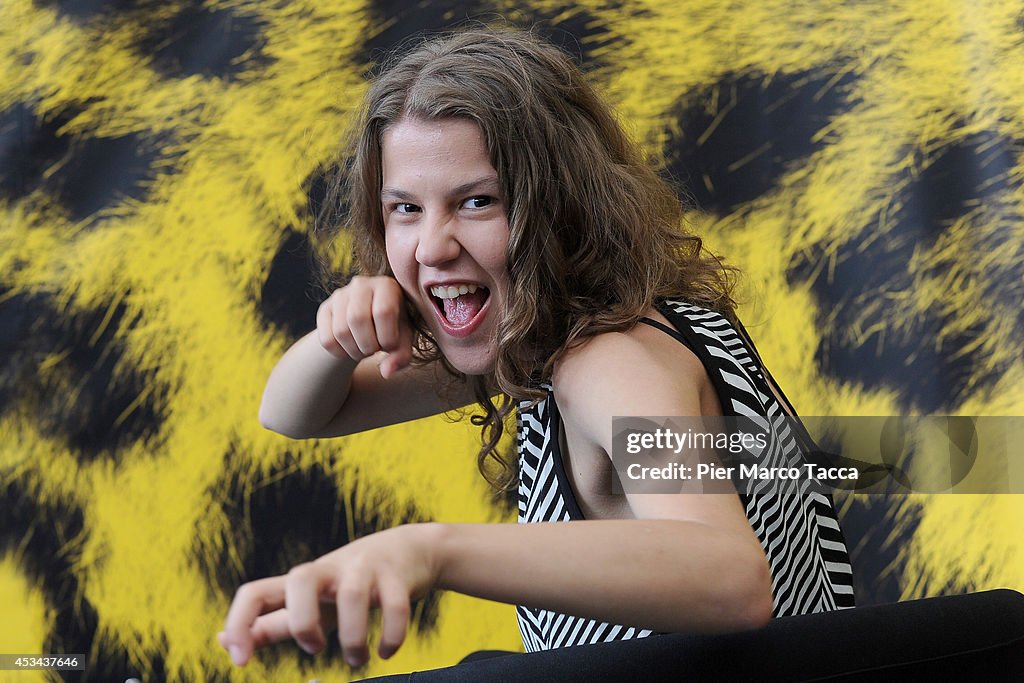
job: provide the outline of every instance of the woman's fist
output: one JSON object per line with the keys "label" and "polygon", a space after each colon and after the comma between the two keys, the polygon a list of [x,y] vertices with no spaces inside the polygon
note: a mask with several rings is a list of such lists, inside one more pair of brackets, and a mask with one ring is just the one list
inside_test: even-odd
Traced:
{"label": "woman's fist", "polygon": [[383,350],[389,355],[380,363],[380,374],[386,379],[411,363],[413,331],[404,308],[404,295],[395,278],[384,276],[355,276],[348,285],[335,291],[319,307],[317,315],[317,333],[321,346],[334,356],[359,361]]}

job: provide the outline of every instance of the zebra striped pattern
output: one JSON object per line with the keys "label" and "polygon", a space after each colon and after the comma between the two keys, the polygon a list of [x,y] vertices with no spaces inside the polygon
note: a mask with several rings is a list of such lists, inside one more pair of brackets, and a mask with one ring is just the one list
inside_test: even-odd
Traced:
{"label": "zebra striped pattern", "polygon": [[[791,489],[782,491],[777,480],[761,480],[746,494],[739,495],[751,525],[766,552],[772,575],[773,613],[776,617],[853,607],[852,572],[844,540],[829,496],[812,489],[806,480],[790,483]],[[770,439],[760,464],[769,467],[798,466],[805,462],[796,437],[786,420],[786,413],[771,391],[754,352],[727,319],[717,313],[679,300],[660,301],[657,306],[703,363],[718,393],[724,414],[751,418],[769,430]],[[579,520],[583,518],[564,472],[557,440],[558,412],[549,382],[545,385],[549,397],[533,406],[525,401],[520,404],[517,419],[517,442],[519,466],[518,521],[524,523]],[[623,626],[518,605],[517,616],[526,651],[530,652],[568,646],[646,637],[653,631]]]}

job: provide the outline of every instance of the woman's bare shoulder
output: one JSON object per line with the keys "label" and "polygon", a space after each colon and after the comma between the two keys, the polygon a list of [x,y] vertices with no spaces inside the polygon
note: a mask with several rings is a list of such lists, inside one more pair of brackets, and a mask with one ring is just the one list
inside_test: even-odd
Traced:
{"label": "woman's bare shoulder", "polygon": [[[571,350],[557,363],[553,373],[552,382],[559,406],[565,418],[598,429],[613,415],[687,415],[702,414],[703,398],[710,389],[710,380],[704,367],[692,351],[676,339],[663,331],[645,324],[638,324],[629,330],[595,335]],[[669,323],[653,308],[646,316],[661,322]]]}
{"label": "woman's bare shoulder", "polygon": [[[603,333],[590,337],[567,352],[554,368],[552,382],[564,392],[577,387],[586,388],[603,377],[622,378],[656,376],[666,370],[694,381],[707,380],[707,373],[697,356],[686,346],[661,330],[646,324],[639,323],[626,331]],[[653,307],[644,315],[671,328],[671,323]]]}

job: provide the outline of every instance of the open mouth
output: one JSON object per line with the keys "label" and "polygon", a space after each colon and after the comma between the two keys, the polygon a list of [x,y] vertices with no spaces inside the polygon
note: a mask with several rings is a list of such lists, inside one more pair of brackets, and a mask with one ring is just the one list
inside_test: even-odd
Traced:
{"label": "open mouth", "polygon": [[436,286],[430,288],[431,299],[438,311],[440,317],[450,329],[457,330],[467,328],[476,320],[486,304],[490,294],[488,288],[478,285],[468,285],[464,284],[457,286]]}

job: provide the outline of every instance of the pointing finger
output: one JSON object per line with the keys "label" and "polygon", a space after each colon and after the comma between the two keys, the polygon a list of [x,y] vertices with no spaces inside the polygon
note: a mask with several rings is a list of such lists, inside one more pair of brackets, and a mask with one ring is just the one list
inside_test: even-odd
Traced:
{"label": "pointing finger", "polygon": [[221,644],[227,648],[235,664],[241,666],[248,662],[254,650],[253,626],[261,614],[283,608],[285,600],[285,577],[279,576],[246,583],[237,591],[225,621],[224,634]]}

